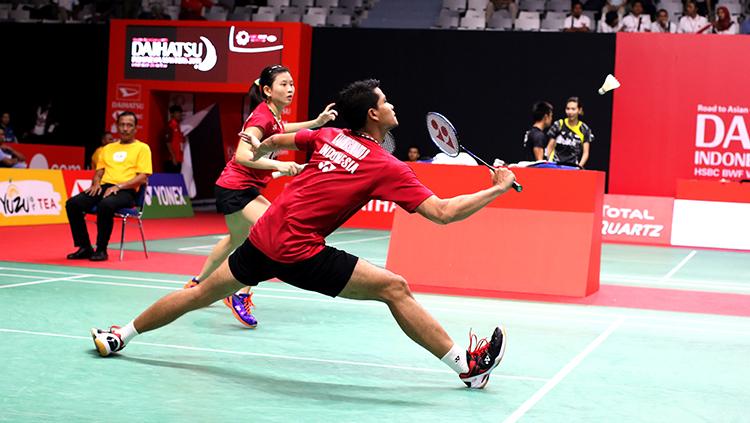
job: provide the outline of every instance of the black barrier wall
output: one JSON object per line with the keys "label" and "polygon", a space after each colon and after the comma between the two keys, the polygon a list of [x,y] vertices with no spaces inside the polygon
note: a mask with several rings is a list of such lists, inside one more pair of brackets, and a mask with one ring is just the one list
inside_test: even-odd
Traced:
{"label": "black barrier wall", "polygon": [[105,112],[109,29],[106,25],[40,24],[3,23],[0,27],[0,37],[3,41],[2,92],[0,99],[0,110],[10,112],[15,133],[20,137],[35,125],[37,107],[43,102],[52,101],[50,118],[58,123],[51,136],[33,141],[51,144],[87,146],[87,163],[104,130],[103,116]]}
{"label": "black barrier wall", "polygon": [[403,158],[410,143],[421,146],[423,154],[432,156],[437,153],[428,136],[425,126],[425,112],[438,111],[447,116],[458,129],[460,138],[472,151],[489,160],[500,158],[510,163],[523,159],[522,143],[524,133],[531,126],[530,108],[536,100],[548,100],[555,106],[555,118],[564,118],[565,99],[578,95],[584,103],[584,121],[590,125],[596,136],[587,169],[608,170],[612,104],[611,94],[601,96],[596,93],[606,75],[614,71],[615,35],[604,34],[495,32],[489,31],[349,29],[316,28],[314,32],[311,77],[310,114],[316,114],[349,81],[371,77],[379,79],[389,101],[394,104],[400,127],[393,132],[398,142],[397,156]]}
{"label": "black barrier wall", "polygon": [[[591,126],[596,136],[588,169],[608,170],[612,104],[611,93],[600,97],[596,92],[606,74],[614,72],[615,36],[606,34],[530,33],[481,31],[316,28],[314,32],[311,73],[310,114],[314,117],[345,84],[354,80],[371,77],[379,78],[390,101],[395,104],[400,126],[394,133],[398,141],[397,156],[403,157],[409,144],[419,145],[426,156],[438,153],[429,140],[425,126],[425,113],[432,110],[442,112],[457,126],[461,139],[476,153],[490,160],[498,157],[510,162],[523,159],[522,138],[530,123],[530,110],[532,102],[544,99],[554,103],[556,118],[564,117],[565,98],[578,95],[585,104],[584,121]],[[0,109],[11,112],[17,133],[33,126],[36,106],[46,98],[51,99],[61,124],[52,143],[87,146],[87,158],[98,142],[106,100],[108,26],[102,25],[17,24],[0,24],[0,35],[7,40],[2,74],[5,84]]]}

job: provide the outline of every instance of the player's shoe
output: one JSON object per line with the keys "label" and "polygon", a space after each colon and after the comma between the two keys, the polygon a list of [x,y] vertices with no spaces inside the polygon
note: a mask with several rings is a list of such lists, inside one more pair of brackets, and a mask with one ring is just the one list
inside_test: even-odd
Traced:
{"label": "player's shoe", "polygon": [[460,379],[465,383],[468,388],[477,389],[481,389],[485,387],[489,380],[490,374],[494,368],[498,366],[504,355],[506,344],[506,334],[503,326],[497,326],[494,331],[489,342],[484,338],[478,341],[476,335],[470,332],[470,343],[467,352],[467,362],[469,367],[469,371],[459,375]]}
{"label": "player's shoe", "polygon": [[197,280],[196,277],[194,277],[182,287],[184,288],[182,289],[187,289],[192,288],[196,286],[201,282]]}
{"label": "player's shoe", "polygon": [[252,299],[253,292],[246,294],[244,293],[234,294],[224,299],[224,304],[231,309],[233,316],[241,323],[245,326],[251,328],[255,328],[258,323],[257,319],[252,315],[252,310],[254,306]]}
{"label": "player's shoe", "polygon": [[113,326],[107,330],[92,328],[90,332],[94,341],[95,347],[101,356],[104,357],[108,356],[115,352],[122,350],[125,346],[120,334],[115,331],[121,327],[117,326]]}

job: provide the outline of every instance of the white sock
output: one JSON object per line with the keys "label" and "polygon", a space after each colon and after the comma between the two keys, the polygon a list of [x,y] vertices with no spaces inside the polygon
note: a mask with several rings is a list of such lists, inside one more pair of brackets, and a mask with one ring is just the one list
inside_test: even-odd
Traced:
{"label": "white sock", "polygon": [[134,326],[134,321],[132,321],[125,326],[119,329],[118,332],[123,342],[127,345],[128,341],[139,334]]}
{"label": "white sock", "polygon": [[466,349],[455,344],[453,346],[441,360],[443,362],[459,374],[468,372],[469,370],[466,354]]}

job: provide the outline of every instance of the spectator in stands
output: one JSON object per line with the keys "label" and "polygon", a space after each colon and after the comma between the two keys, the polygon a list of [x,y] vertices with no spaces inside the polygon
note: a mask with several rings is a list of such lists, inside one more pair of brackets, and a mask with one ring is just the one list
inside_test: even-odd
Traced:
{"label": "spectator in stands", "polygon": [[533,161],[545,160],[548,156],[548,147],[552,147],[552,143],[546,132],[552,123],[553,117],[553,107],[549,102],[541,101],[534,104],[532,108],[532,113],[533,125],[531,129],[526,132],[523,143],[526,154],[526,160]]}
{"label": "spectator in stands", "polygon": [[92,155],[91,161],[91,165],[90,169],[96,170],[100,159],[101,153],[104,147],[109,144],[113,142],[113,137],[111,133],[105,132],[102,136],[100,141],[101,145],[96,149]]}
{"label": "spectator in stands", "polygon": [[58,12],[59,20],[63,22],[68,21],[66,20],[72,19],[73,15],[73,11],[78,4],[78,0],[51,0],[58,5]]}
{"label": "spectator in stands", "polygon": [[167,15],[164,11],[164,7],[162,3],[158,2],[151,2],[149,5],[149,11],[144,10],[138,17],[138,19],[151,20],[171,20],[171,16]]}
{"label": "spectator in stands", "polygon": [[739,25],[733,21],[729,11],[727,7],[723,6],[719,6],[716,11],[717,17],[716,21],[713,23],[713,27],[712,31],[714,34],[729,35],[739,34]]}
{"label": "spectator in stands", "polygon": [[25,156],[8,145],[5,141],[5,131],[0,127],[0,167],[9,168],[26,168],[27,166],[25,162]]}
{"label": "spectator in stands", "polygon": [[621,27],[619,16],[617,11],[611,11],[606,13],[604,19],[600,21],[599,26],[598,33],[615,33],[620,31]]}
{"label": "spectator in stands", "polygon": [[180,20],[206,20],[203,16],[203,9],[212,7],[214,3],[210,0],[181,0],[181,9],[179,17]]}
{"label": "spectator in stands", "polygon": [[750,18],[743,16],[740,21],[740,32],[741,34],[750,35]]}
{"label": "spectator in stands", "polygon": [[407,156],[407,160],[405,161],[412,162],[416,162],[420,160],[421,156],[420,150],[418,146],[413,145],[408,148]]}
{"label": "spectator in stands", "polygon": [[669,13],[664,9],[660,9],[657,14],[657,18],[655,22],[651,25],[651,33],[677,33],[677,25],[671,22],[669,18]]}
{"label": "spectator in stands", "polygon": [[518,14],[518,6],[515,0],[489,0],[486,11],[486,19],[488,23],[494,12],[503,9],[508,10],[511,17],[512,22],[514,22]]}
{"label": "spectator in stands", "polygon": [[0,118],[0,129],[2,129],[4,133],[4,141],[10,143],[14,143],[18,142],[13,129],[10,123],[10,115],[8,112],[4,112]]}
{"label": "spectator in stands", "polygon": [[165,138],[166,144],[166,148],[168,152],[167,159],[164,166],[164,171],[168,173],[180,173],[183,160],[183,154],[185,146],[185,138],[180,127],[180,122],[182,121],[183,111],[182,107],[178,105],[172,105],[169,109],[170,117]]}
{"label": "spectator in stands", "polygon": [[678,26],[678,33],[706,33],[712,26],[705,17],[701,16],[697,13],[697,8],[695,0],[688,0],[685,7],[685,15],[680,20]]}
{"label": "spectator in stands", "polygon": [[631,7],[631,12],[623,18],[621,31],[626,32],[650,32],[651,22],[650,16],[643,14],[643,4],[642,0],[634,0]]}
{"label": "spectator in stands", "polygon": [[53,107],[52,102],[48,100],[43,102],[36,108],[36,115],[32,129],[25,138],[29,138],[36,142],[41,143],[49,142],[58,126],[56,118],[56,113],[57,109]]}
{"label": "spectator in stands", "polygon": [[591,22],[589,17],[583,14],[583,4],[578,0],[573,0],[571,14],[564,20],[563,31],[566,32],[589,32],[591,28]]}
{"label": "spectator in stands", "polygon": [[[148,145],[136,139],[137,117],[133,112],[125,111],[118,116],[117,122],[120,140],[104,147],[90,188],[68,200],[65,206],[75,246],[78,247],[77,251],[68,255],[67,259],[89,259],[93,261],[103,261],[108,259],[107,248],[114,224],[114,214],[117,209],[134,206],[137,191],[143,187],[152,171],[151,152]],[[95,205],[97,209],[97,232],[96,252],[92,249],[84,217]]]}
{"label": "spectator in stands", "polygon": [[584,167],[588,160],[590,143],[594,141],[594,136],[590,128],[579,119],[583,114],[583,106],[578,97],[570,97],[566,103],[566,112],[567,118],[556,121],[550,128],[547,134],[551,141],[548,151],[552,151],[550,159],[560,164],[565,165]]}

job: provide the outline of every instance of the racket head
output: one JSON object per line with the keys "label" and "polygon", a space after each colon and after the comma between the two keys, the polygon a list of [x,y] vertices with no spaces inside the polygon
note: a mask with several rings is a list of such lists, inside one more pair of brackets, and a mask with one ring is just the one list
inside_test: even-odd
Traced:
{"label": "racket head", "polygon": [[434,144],[444,153],[450,157],[457,157],[460,151],[460,146],[458,142],[457,133],[456,129],[446,117],[436,112],[428,112],[426,116],[426,122],[429,135]]}
{"label": "racket head", "polygon": [[387,151],[391,154],[395,153],[396,147],[396,141],[391,131],[387,131],[385,135],[384,139],[381,145],[383,149]]}

